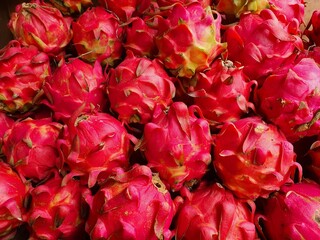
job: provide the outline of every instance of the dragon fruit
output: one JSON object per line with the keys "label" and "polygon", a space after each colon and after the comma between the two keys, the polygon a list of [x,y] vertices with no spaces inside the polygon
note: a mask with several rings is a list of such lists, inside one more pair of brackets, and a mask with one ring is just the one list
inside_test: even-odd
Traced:
{"label": "dragon fruit", "polygon": [[12,169],[9,165],[1,161],[0,162],[0,188],[1,192],[0,205],[0,238],[3,239],[3,237],[13,233],[18,227],[22,225],[23,221],[22,217],[26,210],[24,207],[24,201],[29,187],[22,180]]}
{"label": "dragon fruit", "polygon": [[270,9],[276,13],[276,15],[280,14],[285,16],[288,22],[293,21],[298,21],[299,24],[302,24],[304,20],[305,5],[305,1],[303,0],[292,0],[288,1],[276,0],[268,0],[270,5]]}
{"label": "dragon fruit", "polygon": [[231,191],[227,190],[220,183],[209,184],[202,182],[198,188],[194,192],[186,194],[186,199],[180,207],[175,221],[176,229],[176,239],[192,240],[197,239],[207,239],[242,240],[252,240],[257,239],[257,236],[254,223],[254,218],[255,206],[253,202],[249,204],[234,197]]}
{"label": "dragon fruit", "polygon": [[180,190],[183,185],[191,187],[201,179],[207,171],[207,167],[211,162],[211,148],[212,140],[210,132],[209,124],[203,117],[197,117],[197,113],[201,116],[201,110],[195,105],[188,107],[184,102],[174,102],[166,112],[158,106],[154,112],[153,119],[145,125],[142,140],[136,145],[136,149],[140,149],[144,154],[151,169],[159,173],[161,180],[166,184],[167,188],[176,191]]}
{"label": "dragon fruit", "polygon": [[63,167],[62,164],[57,147],[57,140],[62,129],[62,125],[56,122],[52,122],[50,118],[40,119],[27,118],[20,121],[16,121],[10,129],[5,134],[3,141],[3,153],[6,157],[7,162],[22,176],[27,179],[30,179],[35,182],[38,182],[47,178],[53,170]]}
{"label": "dragon fruit", "polygon": [[51,74],[51,70],[48,55],[42,52],[39,52],[35,46],[23,47],[17,40],[11,40],[5,47],[0,50],[0,82],[1,86],[0,91],[0,111],[10,113],[24,113],[30,110],[37,105],[38,101],[41,97],[41,89],[45,78]]}
{"label": "dragon fruit", "polygon": [[210,6],[203,8],[200,2],[193,2],[185,6],[179,2],[172,6],[166,17],[159,17],[158,22],[159,20],[158,32],[155,39],[159,52],[157,57],[162,61],[167,69],[177,76],[190,78],[197,72],[208,68],[211,63],[219,54],[225,50],[226,45],[220,42],[220,36],[221,18],[220,14],[211,10]]}
{"label": "dragon fruit", "polygon": [[[141,57],[145,56],[146,57],[153,58],[157,52],[157,48],[155,44],[154,38],[157,32],[156,23],[153,22],[155,18],[151,18],[145,17],[143,18],[137,17],[131,19],[129,24],[126,29],[126,39],[124,43],[124,48],[128,51],[133,52],[135,56]],[[139,41],[136,40],[139,39]]]}
{"label": "dragon fruit", "polygon": [[68,62],[62,62],[52,75],[47,78],[44,84],[43,89],[47,99],[44,103],[53,110],[54,115],[53,115],[56,120],[60,120],[66,123],[70,118],[74,112],[79,111],[86,112],[99,111],[103,110],[107,102],[105,90],[105,80],[100,63],[96,61],[94,65],[92,65],[76,58],[71,60],[70,58]]}
{"label": "dragon fruit", "polygon": [[298,34],[299,32],[299,24],[295,21],[290,24],[284,19],[276,16],[272,10],[268,9],[264,9],[258,14],[242,14],[239,23],[228,28],[224,33],[223,37],[227,43],[228,49],[228,59],[234,62],[237,61],[241,63],[244,67],[244,73],[251,79],[257,80],[259,84],[262,84],[265,78],[273,73],[273,71],[283,66],[290,59],[296,57],[296,52],[304,50],[302,40]]}
{"label": "dragon fruit", "polygon": [[7,130],[8,131],[12,127],[15,121],[13,118],[9,117],[6,113],[2,112],[0,112],[0,156],[2,153],[3,138]]}
{"label": "dragon fruit", "polygon": [[151,120],[154,109],[157,104],[165,108],[171,104],[175,93],[174,79],[168,75],[159,61],[150,59],[143,57],[135,57],[132,52],[128,52],[126,57],[118,66],[113,69],[110,69],[107,79],[107,91],[110,103],[111,110],[117,113],[119,120],[125,123],[138,123],[145,124]]}
{"label": "dragon fruit", "polygon": [[313,59],[319,66],[320,64],[320,44],[319,46],[315,46],[311,47],[304,52],[305,56],[302,55],[304,54],[301,54],[303,59],[303,57],[309,57]]}
{"label": "dragon fruit", "polygon": [[308,161],[303,162],[305,163],[305,165],[303,165],[304,174],[320,184],[320,141],[318,136],[318,139],[312,143],[308,152],[307,151]]}
{"label": "dragon fruit", "polygon": [[252,88],[256,83],[255,81],[251,81],[244,75],[242,66],[236,63],[234,64],[228,60],[216,59],[209,69],[195,74],[194,80],[196,85],[190,89],[191,91],[189,95],[194,97],[194,104],[199,106],[205,118],[213,125],[220,125],[228,121],[235,121],[239,119],[251,109],[254,109],[254,105],[249,100]]}
{"label": "dragon fruit", "polygon": [[267,198],[271,193],[280,189],[282,185],[288,182],[292,182],[290,177],[298,167],[301,176],[301,166],[295,161],[296,157],[293,146],[277,128],[276,126],[263,122],[260,117],[248,117],[239,120],[233,123],[229,122],[223,125],[220,132],[214,138],[214,157],[213,164],[217,174],[220,178],[223,184],[233,192],[239,198],[254,200],[259,197]]}
{"label": "dragon fruit", "polygon": [[88,219],[86,223],[86,230],[89,234],[92,240],[103,239],[130,239],[153,240],[159,239],[170,240],[173,234],[170,228],[176,208],[169,192],[159,178],[158,175],[153,173],[147,166],[141,165],[134,165],[133,168],[126,172],[121,169],[117,168],[101,187],[92,199],[88,199],[90,210]]}
{"label": "dragon fruit", "polygon": [[151,1],[152,0],[129,0],[131,1],[125,0],[98,0],[99,4],[105,7],[112,12],[116,14],[119,19],[123,22],[127,22],[131,17],[140,16],[150,7]]}
{"label": "dragon fruit", "polygon": [[88,9],[83,13],[80,16],[77,20],[72,23],[73,34],[73,38],[72,40],[78,55],[82,59],[90,62],[94,62],[97,60],[105,65],[112,66],[122,57],[123,45],[122,47],[123,35],[123,27],[120,26],[120,22],[114,14],[101,7],[93,7]]}
{"label": "dragon fruit", "polygon": [[33,45],[37,46],[40,50],[53,55],[59,55],[69,43],[71,41],[72,35],[71,25],[72,19],[68,17],[64,17],[60,11],[56,8],[39,0],[34,0],[29,3],[25,2],[16,6],[15,12],[12,13],[8,25],[15,38],[21,42],[25,46]]}
{"label": "dragon fruit", "polygon": [[114,117],[107,113],[98,112],[100,113],[83,114],[74,119],[67,124],[67,128],[65,128],[64,139],[59,140],[59,147],[61,150],[62,157],[69,167],[73,176],[78,176],[82,178],[91,189],[96,183],[100,174],[104,176],[108,174],[113,168],[118,167],[128,168],[129,164],[130,136],[124,126]]}
{"label": "dragon fruit", "polygon": [[177,3],[182,3],[183,5],[187,5],[191,3],[192,2],[197,2],[201,3],[201,5],[205,8],[212,5],[212,0],[157,0],[157,2],[160,8],[163,9],[167,7],[169,7]]}
{"label": "dragon fruit", "polygon": [[294,142],[305,136],[311,136],[319,134],[320,124],[320,117],[319,113],[320,95],[319,91],[320,87],[320,83],[318,79],[320,75],[320,68],[312,58],[305,57],[294,63],[280,69],[267,78],[261,88],[257,92],[257,107],[262,114],[270,121],[279,127],[285,135],[289,141]]}
{"label": "dragon fruit", "polygon": [[82,239],[85,233],[84,228],[85,223],[84,212],[87,206],[85,201],[81,195],[87,195],[88,189],[83,187],[77,180],[75,180],[68,175],[62,178],[58,173],[55,173],[52,178],[30,190],[30,200],[28,213],[25,216],[25,221],[29,224],[30,232],[30,239],[64,239],[69,240],[78,239]]}
{"label": "dragon fruit", "polygon": [[271,195],[269,199],[264,199],[261,213],[258,213],[256,217],[257,227],[266,239],[280,240],[287,239],[316,239],[319,237],[320,227],[320,202],[319,198],[320,194],[320,185],[306,179],[302,182],[289,185],[284,185],[281,190]]}
{"label": "dragon fruit", "polygon": [[65,15],[70,15],[82,13],[84,8],[88,7],[93,5],[93,4],[92,0],[48,0]]}
{"label": "dragon fruit", "polygon": [[269,7],[269,1],[267,0],[240,0],[242,1],[236,0],[216,0],[215,2],[214,0],[215,6],[215,8],[218,12],[238,18],[240,17],[242,13],[247,13],[247,12],[259,14],[263,9],[265,9]]}
{"label": "dragon fruit", "polygon": [[320,47],[320,10],[316,10],[314,11],[313,11],[312,15],[303,33],[304,33],[304,35],[308,37],[308,45],[311,46],[315,44],[316,46]]}

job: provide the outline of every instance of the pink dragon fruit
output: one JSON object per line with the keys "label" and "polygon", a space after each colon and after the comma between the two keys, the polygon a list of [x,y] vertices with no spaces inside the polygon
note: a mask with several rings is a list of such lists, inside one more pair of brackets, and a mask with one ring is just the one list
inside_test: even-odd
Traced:
{"label": "pink dragon fruit", "polygon": [[53,110],[55,119],[60,120],[66,123],[70,118],[74,112],[79,111],[86,112],[99,111],[103,110],[107,102],[105,90],[105,80],[100,63],[96,61],[93,66],[79,59],[75,58],[76,59],[69,59],[69,61],[60,63],[59,67],[46,80],[43,87],[44,92],[47,98],[46,104]]}
{"label": "pink dragon fruit", "polygon": [[280,69],[267,78],[261,88],[257,92],[257,107],[262,114],[269,120],[279,127],[285,135],[289,141],[294,142],[305,136],[318,135],[320,128],[320,117],[319,112],[320,96],[319,92],[320,86],[318,79],[320,75],[320,68],[312,58],[305,57],[294,63]]}
{"label": "pink dragon fruit", "polygon": [[264,200],[262,204],[263,208],[260,214],[259,212],[256,217],[257,227],[260,231],[265,239],[281,240],[286,239],[318,239],[320,230],[320,202],[319,198],[320,194],[320,185],[306,179],[303,182],[289,185],[284,185],[279,192],[274,193],[269,198]]}
{"label": "pink dragon fruit", "polygon": [[268,0],[270,5],[270,9],[276,13],[276,15],[280,14],[285,16],[288,22],[293,21],[298,21],[299,25],[303,23],[304,19],[305,5],[305,1],[303,0],[292,0],[288,1],[278,0]]}
{"label": "pink dragon fruit", "polygon": [[22,225],[23,221],[22,217],[25,212],[24,203],[25,198],[29,187],[27,186],[17,174],[17,173],[12,170],[9,165],[1,161],[0,162],[0,188],[1,192],[0,205],[0,238],[3,239],[3,237],[13,233],[18,227]]}
{"label": "pink dragon fruit", "polygon": [[198,71],[208,68],[211,63],[221,52],[225,50],[226,45],[220,42],[220,36],[221,18],[220,14],[211,10],[210,6],[203,8],[200,2],[193,2],[185,6],[179,2],[173,5],[166,17],[159,17],[158,22],[159,20],[158,32],[155,40],[159,51],[158,57],[164,64],[167,69],[177,76],[190,78]]}
{"label": "pink dragon fruit", "polygon": [[263,9],[265,9],[269,7],[269,1],[267,0],[240,0],[242,1],[236,0],[216,0],[214,2],[215,4],[215,8],[218,12],[223,13],[227,15],[234,16],[235,18],[239,18],[240,17],[242,13],[246,13],[249,12],[253,14],[255,13],[256,14],[260,13]]}
{"label": "pink dragon fruit", "polygon": [[302,39],[298,36],[299,30],[299,26],[297,22],[293,22],[289,25],[286,20],[282,18],[278,18],[272,10],[268,9],[264,9],[258,14],[243,14],[240,19],[239,23],[229,28],[225,31],[224,38],[227,43],[228,49],[228,59],[234,62],[239,61],[244,67],[244,73],[251,79],[257,80],[261,84],[267,76],[271,75],[275,69],[277,69],[284,65],[288,60],[296,56],[296,52],[303,49]]}
{"label": "pink dragon fruit", "polygon": [[189,94],[194,97],[194,104],[199,106],[205,118],[213,125],[219,125],[229,121],[236,121],[254,107],[252,103],[249,100],[252,88],[256,83],[255,81],[251,81],[244,75],[242,66],[236,63],[234,64],[228,60],[217,59],[207,71],[196,73],[194,79],[196,85],[194,86]]}
{"label": "pink dragon fruit", "polygon": [[118,167],[128,168],[129,164],[130,136],[123,125],[114,117],[106,113],[95,113],[79,115],[75,120],[70,121],[67,125],[63,140],[59,140],[59,144],[62,156],[69,167],[73,175],[81,177],[88,184],[89,188],[93,187],[102,175],[107,175],[113,168]]}
{"label": "pink dragon fruit", "polygon": [[20,121],[16,121],[10,129],[6,133],[3,140],[3,153],[6,157],[7,162],[22,176],[27,179],[30,179],[35,182],[38,182],[48,177],[52,171],[62,167],[62,164],[57,147],[57,141],[63,126],[59,123],[55,122],[48,118],[44,119],[37,119],[27,118]]}
{"label": "pink dragon fruit", "polygon": [[201,5],[205,8],[212,5],[212,0],[157,0],[157,2],[160,8],[164,8],[169,7],[177,3],[182,3],[183,5],[187,5],[193,2],[197,2],[201,3]]}
{"label": "pink dragon fruit", "polygon": [[159,178],[157,174],[153,174],[151,170],[146,166],[140,165],[134,165],[132,169],[126,172],[118,168],[114,172],[101,187],[92,199],[88,199],[90,210],[88,219],[86,223],[86,230],[89,234],[91,240],[106,239],[129,239],[152,240],[160,239],[167,240],[171,240],[173,234],[170,228],[176,208],[169,192]]}
{"label": "pink dragon fruit", "polygon": [[194,192],[186,194],[186,199],[180,207],[175,221],[176,229],[176,239],[179,240],[181,239],[186,240],[203,239],[246,240],[252,240],[257,239],[257,236],[254,223],[254,218],[255,206],[253,202],[249,204],[234,197],[231,191],[228,190],[218,183],[210,184],[203,182],[201,184]]}
{"label": "pink dragon fruit", "polygon": [[316,46],[320,47],[320,10],[317,10],[313,11],[311,18],[307,25],[305,30],[304,31],[304,35],[308,37],[308,45],[311,46],[315,44]]}
{"label": "pink dragon fruit", "polygon": [[320,140],[318,136],[318,139],[312,143],[309,150],[307,154],[308,158],[308,161],[305,161],[305,165],[303,165],[304,174],[320,184]]}
{"label": "pink dragon fruit", "polygon": [[0,91],[0,111],[11,113],[25,113],[35,106],[40,98],[42,85],[46,77],[51,74],[51,70],[48,55],[42,52],[39,52],[35,46],[23,47],[17,40],[11,40],[5,47],[0,50],[0,82],[1,86]]}
{"label": "pink dragon fruit", "polygon": [[170,105],[175,94],[175,87],[173,83],[174,79],[170,77],[164,69],[162,64],[158,60],[153,60],[143,57],[135,57],[132,52],[128,52],[126,58],[116,67],[110,70],[107,80],[107,91],[110,103],[111,110],[117,113],[119,120],[125,123],[138,123],[145,124],[151,120],[154,109],[156,105],[160,105],[164,108]]}
{"label": "pink dragon fruit", "polygon": [[169,189],[177,192],[184,185],[191,187],[203,177],[207,170],[208,165],[211,163],[211,148],[212,140],[210,132],[209,124],[203,117],[197,117],[197,114],[201,115],[200,109],[195,105],[188,107],[182,102],[174,102],[166,112],[158,106],[155,110],[152,121],[145,125],[144,130],[143,137],[140,142],[136,145],[136,149],[140,149],[144,154],[148,162],[148,166],[154,171],[159,172],[159,176]]}
{"label": "pink dragon fruit", "polygon": [[[124,47],[127,51],[131,51],[135,55],[139,57],[143,57],[143,56],[151,58],[155,56],[157,52],[157,48],[155,43],[154,38],[157,32],[156,24],[154,20],[156,18],[151,18],[145,17],[143,18],[137,17],[131,18],[130,23],[126,29],[126,39],[124,43]],[[136,40],[139,39],[139,41]]]}
{"label": "pink dragon fruit", "polygon": [[306,56],[312,58],[319,66],[320,64],[320,45],[318,46],[314,46],[310,48],[306,49]]}
{"label": "pink dragon fruit", "polygon": [[120,26],[120,22],[114,14],[101,7],[93,7],[88,9],[83,13],[80,16],[77,20],[72,23],[73,35],[73,43],[80,58],[90,62],[94,62],[97,60],[105,65],[113,66],[117,60],[121,59],[123,48],[122,44],[123,38],[123,27]]}
{"label": "pink dragon fruit", "polygon": [[71,25],[72,19],[64,17],[58,9],[40,0],[34,0],[29,3],[25,2],[16,6],[15,12],[12,13],[8,25],[14,36],[18,40],[25,46],[34,45],[43,51],[55,55],[61,53],[64,48],[68,45],[72,37]]}
{"label": "pink dragon fruit", "polygon": [[222,130],[214,137],[214,159],[213,164],[217,174],[220,178],[225,186],[231,190],[237,197],[241,198],[254,200],[259,197],[267,198],[271,193],[280,189],[282,185],[288,182],[292,182],[290,175],[294,172],[295,168],[299,169],[301,176],[301,166],[295,161],[296,157],[292,144],[286,140],[285,136],[274,125],[265,123],[258,117],[248,117],[239,120],[233,123],[229,122],[223,125]]}
{"label": "pink dragon fruit", "polygon": [[112,12],[114,12],[117,16],[122,22],[127,22],[131,17],[140,16],[150,7],[151,1],[152,0],[102,0],[98,0],[98,2]]}
{"label": "pink dragon fruit", "polygon": [[8,131],[12,127],[15,121],[13,118],[9,117],[6,113],[2,112],[0,112],[0,156],[2,153],[3,138],[7,130]]}
{"label": "pink dragon fruit", "polygon": [[65,15],[70,15],[82,13],[84,8],[88,7],[93,5],[93,4],[92,0],[48,0]]}
{"label": "pink dragon fruit", "polygon": [[87,208],[87,204],[82,196],[87,194],[88,189],[82,186],[79,181],[75,180],[68,175],[62,178],[58,173],[54,173],[53,177],[30,191],[30,200],[28,213],[25,216],[25,221],[29,224],[30,232],[30,239],[64,239],[69,240],[78,239],[82,239],[85,234],[84,226],[85,226],[84,210]]}

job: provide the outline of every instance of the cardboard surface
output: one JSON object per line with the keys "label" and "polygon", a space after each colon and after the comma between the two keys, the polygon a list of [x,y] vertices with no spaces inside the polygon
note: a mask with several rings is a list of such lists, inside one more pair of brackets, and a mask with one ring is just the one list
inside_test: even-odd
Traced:
{"label": "cardboard surface", "polygon": [[[0,47],[4,46],[12,39],[12,35],[10,31],[7,26],[10,17],[10,13],[14,10],[16,5],[23,2],[27,1],[28,0],[22,1],[24,0],[1,0],[4,2],[1,4],[0,11]],[[305,0],[305,6],[306,4],[305,13],[305,23],[307,24],[313,11],[316,9],[320,9],[320,1],[318,0]]]}
{"label": "cardboard surface", "polygon": [[304,20],[305,18],[305,23],[307,24],[314,10],[316,10],[316,9],[320,10],[320,1],[318,0],[305,0],[305,16]]}

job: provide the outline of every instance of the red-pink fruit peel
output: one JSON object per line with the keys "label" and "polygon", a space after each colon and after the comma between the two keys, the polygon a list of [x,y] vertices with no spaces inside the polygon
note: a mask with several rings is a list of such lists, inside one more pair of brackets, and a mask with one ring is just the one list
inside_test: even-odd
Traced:
{"label": "red-pink fruit peel", "polygon": [[148,162],[148,166],[158,173],[160,177],[170,190],[177,191],[184,185],[192,185],[200,181],[207,171],[207,167],[211,162],[211,148],[212,140],[208,121],[201,117],[201,110],[195,105],[189,107],[182,102],[175,102],[165,111],[160,108],[156,108],[152,120],[144,126],[144,134],[140,142],[136,145],[136,149],[140,149],[144,154]]}
{"label": "red-pink fruit peel", "polygon": [[110,173],[114,167],[120,167],[127,168],[129,165],[130,141],[130,137],[127,131],[120,121],[119,121],[108,113],[94,113],[90,114],[83,114],[75,118],[75,121],[70,121],[65,130],[64,139],[59,141],[59,147],[61,151],[61,156],[70,168],[73,176],[79,176],[86,180],[89,188],[93,187],[99,178],[99,174],[104,173]]}
{"label": "red-pink fruit peel", "polygon": [[235,239],[252,240],[257,238],[257,234],[255,229],[254,220],[255,206],[253,202],[246,202],[235,198],[231,191],[224,188],[220,183],[208,184],[203,181],[196,190],[188,194],[185,200],[180,207],[175,221],[176,231],[176,240],[183,239],[222,239],[231,240]]}
{"label": "red-pink fruit peel", "polygon": [[51,70],[48,55],[40,51],[34,46],[23,46],[16,40],[11,40],[5,47],[0,50],[0,80],[1,84],[0,93],[0,110],[9,113],[24,113],[32,109],[38,103],[41,98],[41,89],[45,78],[51,74]]}
{"label": "red-pink fruit peel", "polygon": [[17,229],[17,227],[21,226],[23,222],[23,216],[26,211],[24,207],[24,202],[29,188],[27,184],[23,182],[23,181],[15,171],[7,164],[1,161],[0,162],[0,181],[1,183],[0,188],[1,192],[0,203],[0,238],[4,237]]}
{"label": "red-pink fruit peel", "polygon": [[86,230],[92,239],[109,239],[115,237],[122,239],[131,239],[152,240],[161,239],[168,240],[172,238],[173,234],[170,228],[176,209],[169,192],[156,174],[153,174],[151,170],[147,166],[141,165],[134,165],[130,170],[126,172],[119,168],[114,171],[89,202],[91,211],[90,211],[88,220],[86,223]]}
{"label": "red-pink fruit peel", "polygon": [[67,123],[75,111],[76,112],[80,107],[83,113],[88,113],[95,111],[102,111],[107,103],[105,91],[105,80],[100,63],[97,61],[92,65],[76,58],[74,59],[69,59],[69,61],[61,63],[55,70],[52,75],[46,79],[43,88],[47,100],[43,102],[52,109],[55,120]]}
{"label": "red-pink fruit peel", "polygon": [[16,121],[10,129],[6,133],[3,140],[3,153],[6,157],[6,161],[22,176],[35,182],[38,182],[45,179],[54,171],[61,168],[63,164],[58,152],[57,143],[62,128],[62,124],[53,121],[49,118],[37,119],[27,118],[20,121]]}
{"label": "red-pink fruit peel", "polygon": [[214,156],[213,165],[224,186],[230,189],[237,197],[241,198],[254,200],[259,197],[268,197],[270,193],[279,190],[282,185],[288,182],[292,182],[291,176],[296,168],[298,168],[301,176],[301,167],[296,161],[296,155],[294,151],[293,146],[278,129],[276,126],[263,122],[260,117],[247,117],[234,122],[230,122],[223,125],[220,132],[214,138]]}
{"label": "red-pink fruit peel", "polygon": [[318,239],[320,228],[320,203],[319,199],[320,193],[320,185],[310,180],[305,179],[305,180],[299,183],[285,185],[277,192],[273,194],[263,202],[263,206],[261,212],[257,213],[256,218],[256,225],[262,235],[269,239],[280,240],[285,238],[296,239]]}
{"label": "red-pink fruit peel", "polygon": [[15,10],[11,15],[8,25],[15,38],[21,42],[24,46],[34,45],[40,50],[53,55],[60,54],[69,43],[72,37],[72,33],[71,26],[72,18],[63,16],[59,10],[51,5],[39,0],[35,0],[30,2],[25,2],[17,5]]}
{"label": "red-pink fruit peel", "polygon": [[135,57],[132,52],[128,52],[127,57],[116,67],[110,70],[107,79],[107,92],[110,103],[110,107],[112,111],[117,113],[119,121],[126,123],[139,123],[144,124],[150,121],[155,107],[159,104],[163,109],[167,107],[172,103],[172,99],[175,95],[174,79],[168,75],[163,66],[159,61],[150,59],[143,57]]}

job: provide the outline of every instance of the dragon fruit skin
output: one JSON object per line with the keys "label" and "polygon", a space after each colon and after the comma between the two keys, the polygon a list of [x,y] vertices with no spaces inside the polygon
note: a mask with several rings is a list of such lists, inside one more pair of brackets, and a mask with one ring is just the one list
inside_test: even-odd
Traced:
{"label": "dragon fruit skin", "polygon": [[6,132],[7,131],[12,127],[15,121],[13,118],[9,117],[6,113],[2,112],[0,112],[0,155],[2,154],[3,138]]}
{"label": "dragon fruit skin", "polygon": [[5,134],[3,141],[3,146],[2,150],[4,155],[6,156],[6,160],[20,175],[27,179],[30,179],[35,182],[38,182],[48,177],[53,170],[61,168],[62,164],[57,147],[57,141],[63,126],[57,122],[53,122],[50,118],[40,119],[27,118],[20,121],[16,121],[10,129]]}
{"label": "dragon fruit skin", "polygon": [[268,0],[270,5],[270,9],[276,13],[277,16],[277,14],[281,14],[285,16],[288,22],[293,21],[298,21],[299,24],[303,23],[304,19],[305,7],[305,1],[303,0],[292,0],[288,1],[274,0]]}
{"label": "dragon fruit skin", "polygon": [[[308,37],[309,41],[309,43],[307,43],[311,46],[315,44],[316,46],[320,47],[320,10],[314,10],[310,19],[303,33],[304,33],[304,35]],[[311,30],[310,28],[311,26]]]}
{"label": "dragon fruit skin", "polygon": [[276,126],[263,122],[260,117],[247,117],[234,122],[230,122],[223,125],[220,132],[214,138],[214,157],[213,164],[217,174],[220,178],[223,184],[235,194],[239,198],[254,200],[259,197],[267,198],[270,193],[278,190],[284,184],[288,182],[292,182],[290,176],[295,168],[299,168],[301,176],[301,167],[296,161],[296,155],[294,151],[293,146],[277,128]]}
{"label": "dragon fruit skin", "polygon": [[267,78],[261,88],[259,88],[257,92],[258,100],[256,105],[259,111],[270,121],[279,127],[289,141],[294,142],[305,136],[310,136],[317,135],[319,132],[320,123],[318,111],[319,111],[320,98],[319,88],[320,90],[320,84],[318,80],[320,76],[320,68],[312,58],[305,57],[301,59],[287,68],[283,68]]}
{"label": "dragon fruit skin", "polygon": [[88,7],[93,5],[93,4],[92,0],[48,0],[65,15],[70,15],[82,13],[84,9]]}
{"label": "dragon fruit skin", "polygon": [[251,0],[247,1],[243,0],[242,1],[228,0],[216,0],[215,3],[215,8],[218,12],[234,16],[238,19],[240,17],[242,13],[250,12],[251,13],[255,13],[257,14],[264,9],[268,8],[269,6],[269,1],[267,0]]}
{"label": "dragon fruit skin", "polygon": [[105,89],[105,78],[100,63],[96,61],[93,66],[79,59],[75,58],[63,63],[54,71],[52,75],[47,78],[44,84],[43,89],[48,101],[43,102],[52,109],[55,120],[61,121],[66,123],[74,113],[80,109],[83,113],[95,111],[102,111],[107,103]]}
{"label": "dragon fruit skin", "polygon": [[158,50],[158,57],[164,64],[166,68],[172,72],[175,76],[191,78],[196,72],[208,68],[210,64],[219,54],[225,50],[226,45],[220,42],[221,38],[220,36],[221,18],[220,14],[211,10],[210,6],[203,8],[200,2],[193,2],[185,6],[180,3],[173,4],[167,17],[159,17],[158,21],[159,21],[158,33],[155,39]]}
{"label": "dragon fruit skin", "polygon": [[11,167],[7,164],[1,161],[0,162],[0,190],[1,194],[0,203],[0,238],[1,238],[15,231],[23,222],[22,218],[24,213],[25,213],[24,202],[26,196],[29,188],[27,184],[24,183],[17,173],[13,171]]}
{"label": "dragon fruit skin", "polygon": [[75,180],[68,175],[62,177],[57,173],[55,173],[52,178],[30,190],[30,206],[24,220],[28,223],[31,234],[30,235],[30,239],[64,239],[68,240],[77,239],[82,239],[85,233],[84,228],[86,219],[82,215],[87,205],[82,195],[87,195],[88,189],[82,186],[79,181]]}
{"label": "dragon fruit skin", "polygon": [[151,240],[162,239],[167,240],[171,239],[173,234],[170,228],[176,208],[169,192],[156,174],[153,174],[149,167],[142,165],[134,165],[129,171],[125,172],[121,169],[117,168],[114,172],[101,187],[89,202],[90,208],[89,216],[86,225],[86,230],[89,234],[92,240],[101,239],[123,239],[134,240],[132,239]]}
{"label": "dragon fruit skin", "polygon": [[[312,58],[319,66],[320,64],[320,44],[319,46],[315,46],[311,48],[306,51],[305,52],[305,56],[308,57]],[[302,53],[301,55],[303,55]]]}
{"label": "dragon fruit skin", "polygon": [[37,48],[33,46],[26,47],[22,46],[18,41],[12,39],[5,47],[0,50],[0,82],[1,86],[0,91],[0,111],[10,113],[23,113],[28,111],[37,104],[41,94],[41,88],[45,78],[51,74],[51,70],[48,55],[42,52],[39,52]]}
{"label": "dragon fruit skin", "polygon": [[221,184],[217,183],[209,184],[203,181],[196,190],[192,192],[187,192],[185,200],[179,208],[177,214],[175,223],[176,229],[176,234],[175,236],[177,240],[183,239],[185,240],[192,239],[209,239],[242,240],[250,240],[257,239],[257,234],[255,229],[254,220],[255,206],[253,202],[248,203],[240,200],[234,197],[231,191],[224,188]]}
{"label": "dragon fruit skin", "polygon": [[227,42],[228,50],[228,59],[234,62],[239,61],[244,67],[244,73],[251,79],[257,80],[259,84],[263,83],[264,79],[268,76],[272,74],[274,70],[279,68],[286,64],[291,58],[296,57],[296,52],[304,50],[302,40],[299,36],[299,24],[295,21],[290,24],[287,23],[286,19],[279,17],[279,19],[271,9],[264,9],[258,14],[242,14],[239,23],[227,29],[222,38]]}
{"label": "dragon fruit skin", "polygon": [[309,178],[315,181],[320,184],[320,141],[318,136],[318,139],[313,142],[310,147],[309,151],[307,152],[308,160],[304,162],[306,164],[304,165],[303,166],[304,174],[308,176],[308,178]]}
{"label": "dragon fruit skin", "polygon": [[[149,58],[153,58],[157,52],[157,48],[154,39],[157,33],[157,29],[154,25],[153,18],[143,17],[145,18],[135,17],[136,18],[131,18],[130,23],[126,29],[126,39],[124,43],[124,47],[127,51],[131,51],[135,56],[142,57],[144,56]],[[136,40],[139,39],[139,41]]]}
{"label": "dragon fruit skin", "polygon": [[93,7],[87,9],[77,20],[72,23],[73,35],[73,43],[80,58],[89,62],[94,62],[97,60],[104,65],[113,66],[122,56],[123,48],[122,44],[124,31],[120,24],[120,22],[114,14],[101,7]]}
{"label": "dragon fruit skin", "polygon": [[249,109],[254,109],[253,103],[249,102],[253,86],[257,85],[256,81],[251,81],[244,75],[242,67],[235,64],[228,60],[216,59],[209,69],[195,74],[194,80],[196,81],[196,84],[189,94],[194,97],[194,104],[199,106],[205,118],[209,121],[211,125],[220,125],[228,121],[235,121],[239,119],[247,113],[248,113]]}
{"label": "dragon fruit skin", "polygon": [[187,5],[193,2],[197,2],[201,3],[201,5],[205,8],[212,5],[212,0],[157,0],[157,2],[160,8],[164,8],[169,7],[177,3],[180,3],[184,5]]}
{"label": "dragon fruit skin", "polygon": [[136,145],[136,149],[140,149],[144,154],[151,169],[159,173],[161,179],[170,190],[177,191],[184,185],[191,186],[200,180],[207,171],[207,167],[211,162],[211,147],[212,141],[209,124],[204,118],[195,116],[197,113],[201,113],[198,107],[195,105],[189,107],[182,102],[174,102],[166,112],[158,107],[155,110],[152,120],[144,126],[144,133],[141,141]]}
{"label": "dragon fruit skin", "polygon": [[257,227],[267,239],[272,239],[276,240],[291,239],[295,240],[302,239],[316,239],[319,237],[320,227],[320,203],[319,199],[320,193],[320,185],[308,179],[304,179],[302,182],[283,186],[279,191],[271,195],[268,199],[264,199],[261,212],[257,212],[256,219],[256,223]]}
{"label": "dragon fruit skin", "polygon": [[152,0],[129,0],[131,1],[125,0],[98,0],[98,1],[102,7],[103,5],[107,9],[115,13],[120,20],[121,22],[125,22],[129,21],[132,17],[140,16],[150,7],[151,1]]}
{"label": "dragon fruit skin", "polygon": [[153,60],[143,57],[135,57],[132,52],[128,52],[127,57],[116,67],[110,70],[107,79],[107,92],[110,103],[110,109],[118,114],[118,119],[126,124],[131,123],[139,123],[144,124],[150,121],[155,107],[159,105],[166,109],[172,102],[172,99],[175,95],[174,79],[168,75],[163,66],[157,59]]}
{"label": "dragon fruit skin", "polygon": [[70,121],[65,129],[63,139],[59,141],[59,147],[61,150],[61,155],[74,176],[78,176],[85,181],[89,188],[93,187],[99,179],[99,174],[106,175],[114,168],[117,167],[127,168],[129,166],[130,142],[130,136],[124,126],[114,117],[107,113],[97,113],[83,114],[78,116],[74,121]]}
{"label": "dragon fruit skin", "polygon": [[24,46],[35,45],[41,51],[55,55],[60,54],[72,39],[72,33],[71,26],[72,18],[64,17],[60,11],[56,8],[39,0],[35,0],[28,3],[23,3],[16,6],[15,12],[12,13],[8,25],[15,38],[21,42]]}

